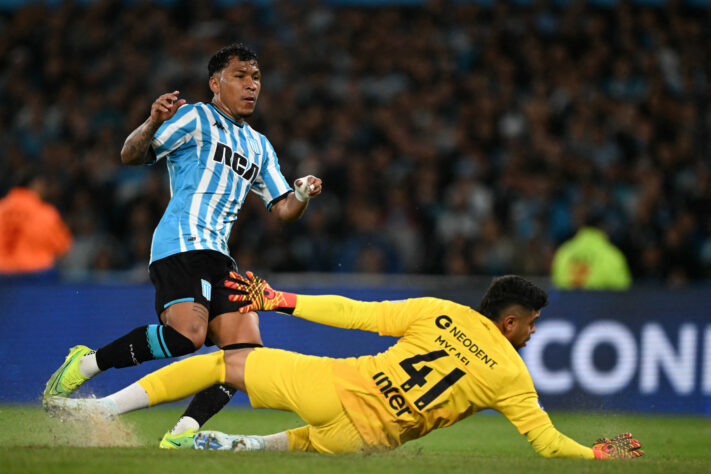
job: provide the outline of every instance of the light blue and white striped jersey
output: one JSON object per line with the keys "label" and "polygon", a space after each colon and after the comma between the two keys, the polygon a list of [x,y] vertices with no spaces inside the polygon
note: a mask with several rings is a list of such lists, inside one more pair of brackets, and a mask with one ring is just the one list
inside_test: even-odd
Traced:
{"label": "light blue and white striped jersey", "polygon": [[228,239],[233,225],[249,190],[258,195],[269,210],[274,202],[292,190],[281,172],[275,151],[265,136],[253,130],[248,124],[235,122],[211,104],[198,103],[182,105],[171,119],[163,123],[153,137],[152,145],[157,161],[166,157],[170,180],[171,199],[153,235],[150,263],[174,254],[194,250],[210,249],[229,256]]}

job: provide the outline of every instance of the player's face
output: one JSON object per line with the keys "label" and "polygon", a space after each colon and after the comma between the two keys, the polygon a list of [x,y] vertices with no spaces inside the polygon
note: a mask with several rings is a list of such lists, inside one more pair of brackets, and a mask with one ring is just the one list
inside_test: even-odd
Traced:
{"label": "player's face", "polygon": [[515,323],[512,326],[510,335],[507,337],[517,351],[518,350],[525,346],[527,342],[536,329],[536,322],[540,315],[540,311],[529,310],[517,316]]}
{"label": "player's face", "polygon": [[223,70],[214,74],[209,83],[214,96],[213,102],[223,111],[239,122],[244,118],[248,117],[254,112],[261,87],[261,74],[258,64],[254,61],[241,61],[234,56]]}

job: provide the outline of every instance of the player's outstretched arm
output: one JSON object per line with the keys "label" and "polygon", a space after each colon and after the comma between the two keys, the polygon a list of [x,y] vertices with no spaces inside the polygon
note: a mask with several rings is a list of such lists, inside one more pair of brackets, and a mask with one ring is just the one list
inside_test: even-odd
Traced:
{"label": "player's outstretched arm", "polygon": [[594,459],[594,454],[591,448],[582,445],[557,430],[551,422],[532,430],[524,434],[538,455],[548,458],[567,458]]}
{"label": "player's outstretched arm", "polygon": [[161,95],[152,105],[150,115],[147,120],[133,131],[127,138],[121,150],[121,159],[123,164],[134,165],[144,164],[150,162],[153,158],[149,152],[149,148],[152,140],[155,133],[163,123],[173,117],[178,108],[187,103],[185,99],[178,100],[179,90]]}
{"label": "player's outstretched arm", "polygon": [[641,456],[645,453],[641,450],[641,443],[628,432],[611,439],[605,438],[598,439],[591,448],[582,445],[558,431],[551,423],[532,430],[525,434],[528,440],[539,455],[548,458],[571,458],[594,459],[628,459]]}

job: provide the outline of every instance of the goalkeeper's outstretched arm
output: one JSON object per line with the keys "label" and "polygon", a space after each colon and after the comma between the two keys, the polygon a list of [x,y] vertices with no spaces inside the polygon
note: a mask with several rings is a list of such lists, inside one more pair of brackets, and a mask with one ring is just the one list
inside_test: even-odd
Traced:
{"label": "goalkeeper's outstretched arm", "polygon": [[245,278],[233,271],[224,284],[237,292],[229,296],[230,301],[246,303],[239,311],[243,313],[250,311],[276,311],[297,316],[320,324],[349,329],[357,329],[378,332],[377,317],[378,307],[380,303],[359,301],[336,295],[301,295],[275,290],[265,280],[248,271]]}
{"label": "goalkeeper's outstretched arm", "polygon": [[573,458],[594,459],[595,457],[592,449],[584,446],[571,439],[558,431],[551,423],[534,429],[526,433],[526,437],[536,452],[540,455],[547,458],[561,457],[564,458]]}
{"label": "goalkeeper's outstretched arm", "polygon": [[529,431],[525,436],[539,455],[548,458],[564,458],[601,459],[629,459],[642,456],[641,443],[629,433],[624,433],[611,439],[607,438],[598,439],[591,448],[586,447],[560,433],[552,424],[548,424]]}

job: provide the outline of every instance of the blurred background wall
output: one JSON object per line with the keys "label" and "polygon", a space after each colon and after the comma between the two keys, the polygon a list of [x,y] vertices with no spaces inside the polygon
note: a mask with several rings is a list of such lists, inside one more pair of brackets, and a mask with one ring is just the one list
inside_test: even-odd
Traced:
{"label": "blurred background wall", "polygon": [[257,50],[264,74],[262,94],[250,123],[272,141],[289,180],[310,173],[324,178],[324,195],[313,203],[302,222],[281,227],[256,199],[248,200],[233,233],[231,247],[240,267],[254,270],[482,275],[510,272],[547,276],[553,251],[593,212],[627,258],[635,280],[677,288],[711,277],[711,33],[709,0],[679,1],[336,1],[55,1],[40,3],[4,0],[0,6],[0,195],[9,190],[14,176],[30,165],[54,177],[49,199],[60,208],[76,237],[72,252],[59,265],[64,275],[93,278],[96,271],[120,272],[132,280],[145,281],[151,234],[169,197],[165,168],[121,167],[118,153],[126,136],[148,116],[151,103],[161,93],[178,89],[189,102],[208,101],[206,61],[217,48],[239,39]]}
{"label": "blurred background wall", "polygon": [[[230,246],[240,267],[271,276],[274,284],[295,291],[342,294],[361,299],[401,298],[425,294],[445,297],[476,306],[491,276],[514,272],[534,278],[548,289],[552,254],[592,213],[629,262],[635,286],[620,293],[551,292],[551,302],[529,347],[523,353],[546,406],[711,413],[711,47],[710,1],[346,1],[49,1],[0,0],[0,196],[7,193],[17,177],[35,169],[52,178],[47,197],[61,212],[75,236],[71,252],[58,263],[59,280],[30,283],[14,278],[0,280],[0,381],[2,401],[37,401],[47,377],[72,344],[98,345],[153,318],[153,291],[148,281],[147,264],[152,232],[170,196],[165,167],[121,167],[118,153],[126,136],[148,116],[151,102],[161,93],[178,89],[189,102],[209,101],[206,61],[213,52],[232,41],[244,41],[258,52],[264,76],[261,97],[250,125],[271,139],[288,180],[310,173],[324,178],[324,195],[313,201],[301,222],[281,226],[256,199],[248,199],[233,233]],[[391,339],[321,327],[275,315],[262,316],[265,343],[309,353],[340,356],[383,350]],[[163,365],[156,361],[96,378],[87,388],[102,396]]]}

